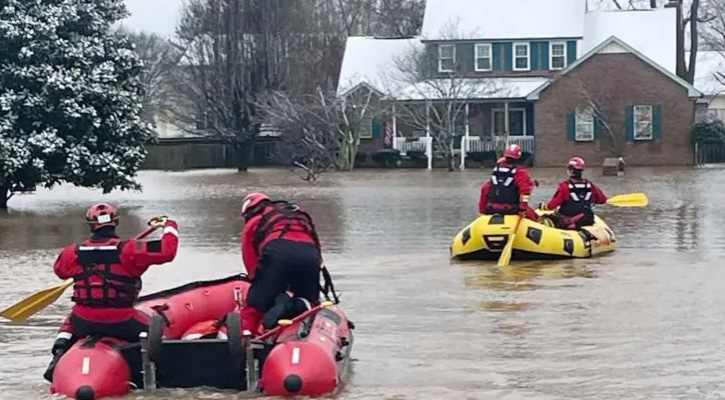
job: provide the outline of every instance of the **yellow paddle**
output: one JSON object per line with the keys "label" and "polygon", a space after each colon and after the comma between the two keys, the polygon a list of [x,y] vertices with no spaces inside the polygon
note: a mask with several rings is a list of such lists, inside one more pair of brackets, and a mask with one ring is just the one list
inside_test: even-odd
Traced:
{"label": "yellow paddle", "polygon": [[507,243],[501,253],[498,260],[497,265],[499,267],[504,267],[508,265],[511,259],[513,247],[514,239],[520,223],[523,218],[524,217],[518,216],[518,220],[514,228],[513,232],[509,235],[509,239]]}
{"label": "yellow paddle", "polygon": [[607,204],[619,207],[646,207],[648,204],[648,199],[645,193],[637,192],[633,193],[628,193],[624,194],[616,195],[612,197],[607,200]]}
{"label": "yellow paddle", "polygon": [[[2,311],[0,315],[5,318],[15,322],[23,321],[56,301],[64,292],[64,291],[74,283],[74,279],[70,278],[59,285],[37,292]],[[163,226],[165,220],[154,224],[148,229],[136,237],[137,240],[143,239],[158,228]]]}

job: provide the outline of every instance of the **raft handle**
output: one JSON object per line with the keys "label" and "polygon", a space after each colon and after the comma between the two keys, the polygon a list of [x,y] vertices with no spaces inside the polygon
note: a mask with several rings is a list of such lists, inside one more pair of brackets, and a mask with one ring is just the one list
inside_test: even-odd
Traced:
{"label": "raft handle", "polygon": [[152,390],[156,388],[155,363],[150,360],[149,351],[149,338],[147,332],[141,332],[139,335],[141,345],[142,367],[144,389]]}

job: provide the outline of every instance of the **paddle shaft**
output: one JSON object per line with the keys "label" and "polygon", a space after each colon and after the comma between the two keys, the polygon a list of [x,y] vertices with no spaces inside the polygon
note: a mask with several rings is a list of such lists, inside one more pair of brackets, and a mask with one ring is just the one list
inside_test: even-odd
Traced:
{"label": "paddle shaft", "polygon": [[513,243],[515,239],[516,233],[518,229],[521,222],[524,218],[523,216],[519,215],[519,218],[515,226],[513,232],[509,235],[509,240],[503,250],[497,264],[500,267],[508,265],[510,261],[513,249]]}

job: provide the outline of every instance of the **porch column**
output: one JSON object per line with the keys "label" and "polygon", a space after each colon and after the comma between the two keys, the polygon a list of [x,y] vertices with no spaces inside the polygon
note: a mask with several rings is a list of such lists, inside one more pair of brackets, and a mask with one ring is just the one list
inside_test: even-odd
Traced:
{"label": "porch column", "polygon": [[505,139],[506,147],[508,147],[509,143],[509,136],[510,130],[509,123],[510,125],[509,116],[509,102],[505,100],[504,107],[504,116],[505,128],[504,126]]}
{"label": "porch column", "polygon": [[428,164],[427,165],[427,169],[432,169],[432,162],[433,158],[432,149],[432,145],[430,129],[430,120],[429,115],[430,111],[430,107],[428,102],[426,102],[426,152]]}
{"label": "porch column", "polygon": [[465,132],[461,146],[461,162],[460,169],[465,171],[465,163],[467,152],[467,148],[469,141],[470,128],[469,113],[470,107],[468,101],[465,105]]}
{"label": "porch column", "polygon": [[396,106],[394,102],[393,101],[392,108],[392,122],[393,128],[392,147],[397,150],[397,139],[396,141],[397,135],[397,123]]}

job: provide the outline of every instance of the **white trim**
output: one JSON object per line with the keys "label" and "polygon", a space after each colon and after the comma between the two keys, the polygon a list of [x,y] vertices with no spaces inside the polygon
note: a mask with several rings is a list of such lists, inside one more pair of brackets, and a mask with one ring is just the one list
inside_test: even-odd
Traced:
{"label": "white trim", "polygon": [[[476,43],[474,46],[474,70],[477,72],[488,72],[493,70],[492,43]],[[478,59],[489,59],[489,69],[480,69],[478,66]],[[488,57],[486,57],[479,55],[479,48],[488,48]]]}
{"label": "white trim", "polygon": [[[633,128],[632,137],[634,141],[649,141],[654,140],[654,114],[653,116],[654,107],[651,105],[642,104],[632,105],[632,112]],[[638,124],[636,111],[637,107],[644,107],[649,108],[650,118],[650,131],[651,133],[649,137],[637,138],[637,126]]]}
{"label": "white trim", "polygon": [[[438,44],[438,73],[447,73],[454,72],[455,68],[456,50],[456,44]],[[441,56],[441,50],[445,47],[449,47],[453,49],[452,54],[452,58],[450,59],[453,65],[451,70],[443,69],[442,61],[444,60]],[[444,59],[449,61],[449,57]]]}
{"label": "white trim", "polygon": [[171,226],[166,226],[163,230],[163,234],[165,234],[169,233],[177,237],[178,237],[178,230]]}
{"label": "white trim", "polygon": [[299,364],[300,360],[300,348],[298,347],[294,347],[292,353],[292,355],[291,364],[296,365],[294,364]]}
{"label": "white trim", "polygon": [[[508,110],[510,114],[515,111],[521,111],[523,116],[522,120],[523,122],[523,135],[514,135],[509,132],[509,137],[527,137],[527,131],[526,108],[509,108]],[[495,133],[495,112],[500,112],[505,113],[505,108],[491,108],[491,132],[492,136],[500,136],[505,134],[507,132]]]}
{"label": "white trim", "polygon": [[56,339],[61,339],[70,340],[73,336],[73,334],[69,332],[59,332],[56,337]]}
{"label": "white trim", "polygon": [[[555,41],[557,42],[549,42],[549,70],[562,70],[566,68],[568,63],[567,62],[567,42]],[[564,62],[563,67],[559,68],[554,68],[553,63],[554,58],[553,51],[553,47],[560,44],[563,48],[563,58]]]}
{"label": "white trim", "polygon": [[82,362],[82,372],[81,370],[82,375],[88,375],[90,372],[90,363],[91,361],[89,356],[85,356],[87,357],[83,357]]}
{"label": "white trim", "polygon": [[[629,52],[644,61],[657,70],[685,88],[690,98],[699,98],[704,95],[691,84],[664,68],[624,42],[615,36],[611,36],[584,55],[580,57],[574,62],[568,65],[568,67],[561,72],[562,75],[566,74],[577,67],[588,59],[599,52],[611,43],[615,43],[621,46]],[[539,100],[540,93],[551,85],[552,79],[540,85],[525,98],[530,101]]]}
{"label": "white trim", "polygon": [[119,248],[118,247],[114,245],[107,245],[105,246],[79,246],[78,249],[80,251],[99,251],[116,250]]}
{"label": "white trim", "polygon": [[[529,42],[514,42],[512,45],[512,71],[527,71],[531,70],[531,48]],[[526,55],[527,63],[527,68],[516,68],[516,61],[517,58],[516,54],[516,46],[525,46],[527,50],[527,57]],[[524,57],[517,57],[522,59]]]}
{"label": "white trim", "polygon": [[592,119],[591,123],[592,135],[591,139],[581,139],[577,138],[578,130],[579,125],[584,125],[589,123],[582,121],[580,124],[579,117],[580,112],[585,110],[576,109],[575,112],[574,136],[574,142],[593,142],[595,139],[595,123],[594,110],[590,107],[586,108],[591,112]]}

